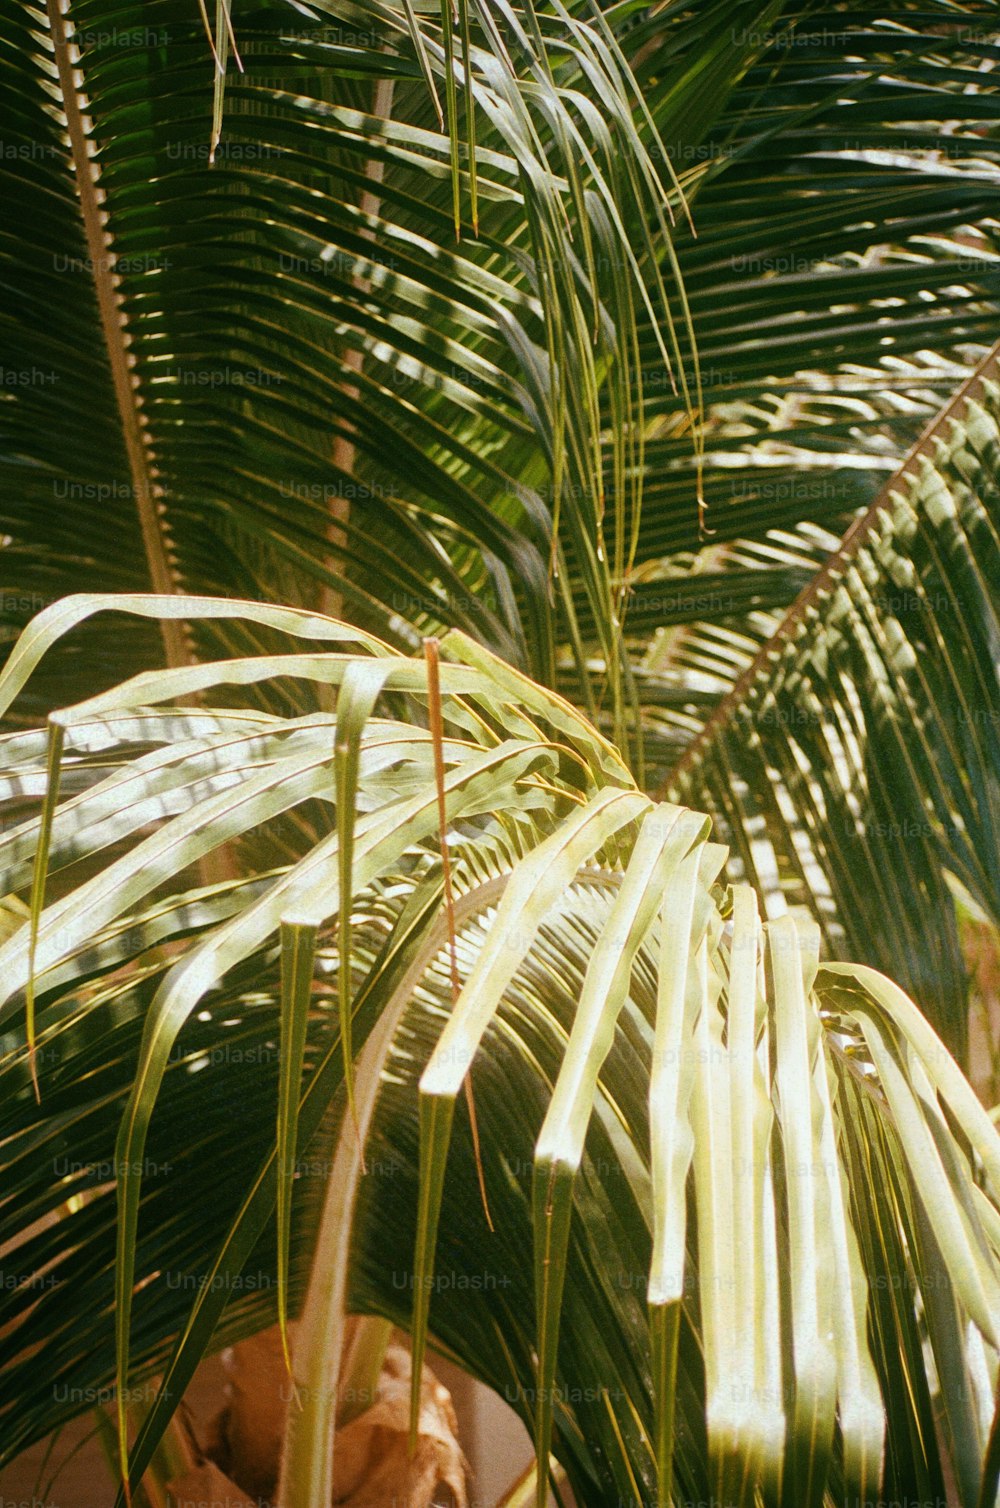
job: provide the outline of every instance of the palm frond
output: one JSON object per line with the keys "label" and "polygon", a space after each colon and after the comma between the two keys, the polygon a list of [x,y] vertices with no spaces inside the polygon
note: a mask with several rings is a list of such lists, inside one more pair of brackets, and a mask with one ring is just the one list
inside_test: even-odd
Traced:
{"label": "palm frond", "polygon": [[[997,922],[1000,879],[992,860],[997,850],[998,688],[996,677],[999,394],[997,347],[945,408],[865,514],[860,516],[689,743],[670,778],[670,790],[710,810],[774,916],[787,907],[805,906],[820,922],[829,955],[862,957],[893,975],[918,997],[961,1058],[966,1033],[965,972],[955,920],[955,888]],[[714,653],[736,665],[742,648],[718,639]]]}
{"label": "palm frond", "polygon": [[[12,629],[88,574],[95,590],[141,590],[179,582],[186,591],[329,603],[402,649],[423,634],[456,625],[602,718],[643,769],[636,681],[657,609],[620,621],[633,585],[674,573],[706,544],[699,533],[699,384],[705,413],[704,491],[715,540],[752,553],[773,529],[840,528],[905,451],[915,429],[991,336],[996,310],[994,83],[991,6],[937,1],[885,15],[833,6],[828,24],[790,7],[670,6],[640,16],[627,7],[468,8],[469,40],[453,49],[455,87],[468,83],[475,114],[479,234],[454,242],[452,188],[469,207],[471,155],[439,121],[428,79],[444,97],[448,64],[440,17],[402,5],[241,7],[236,23],[243,73],[230,71],[220,141],[211,167],[214,61],[195,7],[164,0],[103,16],[99,6],[61,12],[8,0],[10,90],[0,171],[20,236],[3,244],[5,342],[18,358],[3,389],[4,551],[18,586],[3,598]],[[85,633],[48,662],[22,717],[66,702],[68,683],[99,685],[99,644]],[[137,626],[107,650],[108,683],[150,662],[150,626]],[[790,602],[795,584],[780,569],[728,612],[738,631],[758,600]],[[171,651],[213,655],[223,647],[213,635]]]}
{"label": "palm frond", "polygon": [[[990,1432],[1000,1336],[1000,1138],[947,1049],[904,992],[870,967],[820,962],[818,928],[786,915],[761,924],[751,888],[719,879],[727,850],[709,840],[705,817],[643,796],[614,748],[572,707],[457,633],[443,640],[440,676],[447,839],[456,891],[454,958],[442,896],[438,795],[426,665],[319,614],[234,601],[80,598],[50,609],[26,632],[0,680],[0,700],[9,703],[62,633],[107,608],[186,621],[244,619],[285,637],[286,653],[150,672],[57,714],[68,787],[45,781],[46,734],[5,737],[6,799],[20,820],[0,838],[5,892],[31,897],[31,850],[51,812],[46,905],[1,943],[6,1246],[2,1386],[5,1459],[117,1381],[120,1397],[157,1372],[159,1391],[128,1457],[136,1481],[201,1354],[275,1315],[278,1274],[297,1313],[311,1258],[327,1293],[317,1329],[345,1302],[411,1327],[417,1360],[427,1337],[506,1395],[562,1464],[579,1503],[716,1497],[747,1505],[925,1495],[951,1474],[975,1495]],[[350,808],[332,770],[340,707],[294,718],[174,705],[188,695],[291,677],[341,699],[350,722],[362,680],[376,669],[382,690],[357,728],[357,780]],[[198,857],[316,801],[324,817],[312,847],[277,870],[254,866],[249,844],[245,879],[193,890],[188,877]],[[355,1048],[387,1054],[381,1078],[364,1077],[368,1174],[327,1178],[355,1134],[347,1106],[339,1005],[347,967]],[[281,990],[281,925],[317,933],[297,1114],[279,1080],[280,1043],[303,1030],[301,988]],[[330,1289],[326,1246],[310,1251],[325,1189],[354,1208],[350,1286]],[[471,1128],[454,1101],[472,1071],[492,1232],[480,1196]],[[339,848],[351,833],[349,941],[340,935]],[[300,1172],[276,1232],[280,1157],[293,1143]],[[34,967],[34,1045],[25,1007]]]}

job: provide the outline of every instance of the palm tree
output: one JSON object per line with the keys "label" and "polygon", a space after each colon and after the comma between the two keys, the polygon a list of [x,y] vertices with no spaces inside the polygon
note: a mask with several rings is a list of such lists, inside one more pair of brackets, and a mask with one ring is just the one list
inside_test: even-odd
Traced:
{"label": "palm tree", "polygon": [[[933,4],[816,19],[781,7],[459,8],[456,24],[418,6],[244,8],[236,73],[224,4],[210,41],[177,1],[109,9],[5,4],[9,88],[2,158],[15,223],[5,280],[4,547],[18,577],[4,604],[14,626],[45,608],[8,661],[4,860],[9,938],[3,948],[8,1203],[21,1282],[6,1287],[5,1458],[77,1411],[90,1388],[155,1370],[165,1383],[130,1459],[136,1478],[200,1354],[300,1303],[324,1319],[294,1363],[306,1379],[329,1367],[345,1306],[409,1324],[507,1395],[565,1467],[578,1501],[803,1501],[885,1497],[992,1502],[999,1168],[996,1136],[945,1049],[965,1058],[965,981],[953,896],[994,922],[996,389],[992,7]],[[328,1503],[327,1418],[304,1416],[286,1455],[286,1501]],[[335,1172],[319,1189],[291,1169],[318,1146]],[[360,1172],[353,1119],[392,1185]],[[440,673],[414,652],[445,630]],[[452,1117],[475,1048],[474,1098]],[[709,842],[703,810],[734,851]]]}

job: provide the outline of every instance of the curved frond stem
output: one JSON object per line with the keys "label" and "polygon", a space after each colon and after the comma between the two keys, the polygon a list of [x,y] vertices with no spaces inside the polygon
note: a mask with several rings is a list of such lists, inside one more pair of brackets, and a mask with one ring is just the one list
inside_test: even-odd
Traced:
{"label": "curved frond stem", "polygon": [[[46,0],[47,10],[88,255],[138,515],[152,591],[168,595],[182,590],[171,548],[162,487],[158,479],[130,344],[127,313],[120,295],[100,169],[94,155],[93,130],[77,46],[67,26],[69,14],[68,0]],[[184,623],[165,619],[160,623],[166,663],[173,668],[188,664],[193,656]]]}
{"label": "curved frond stem", "polygon": [[799,595],[775,629],[689,744],[657,792],[658,799],[666,799],[696,766],[719,732],[729,725],[734,711],[744,704],[749,688],[767,674],[781,647],[790,639],[816,599],[838,578],[870,536],[887,507],[892,494],[919,471],[921,459],[930,456],[953,418],[962,412],[968,400],[980,396],[985,383],[995,380],[1000,372],[1000,342],[996,343],[974,372],[962,384],[936,417],[928,424],[900,466],[867,509],[852,522],[836,550]]}

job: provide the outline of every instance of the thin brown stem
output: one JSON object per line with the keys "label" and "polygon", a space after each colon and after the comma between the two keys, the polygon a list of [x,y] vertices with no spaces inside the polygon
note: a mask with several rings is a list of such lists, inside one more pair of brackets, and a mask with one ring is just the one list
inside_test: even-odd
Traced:
{"label": "thin brown stem", "polygon": [[[47,9],[91,272],[127,457],[152,591],[169,596],[179,591],[180,585],[167,530],[162,488],[157,480],[149,432],[146,424],[110,232],[99,168],[94,152],[93,131],[78,51],[68,30],[68,0],[47,0]],[[192,658],[186,625],[178,621],[164,621],[161,626],[166,663],[173,668],[189,664]]]}

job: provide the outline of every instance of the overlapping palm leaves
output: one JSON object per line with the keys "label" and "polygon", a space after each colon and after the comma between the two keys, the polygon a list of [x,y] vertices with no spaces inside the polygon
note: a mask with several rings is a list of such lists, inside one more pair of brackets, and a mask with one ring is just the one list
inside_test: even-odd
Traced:
{"label": "overlapping palm leaves", "polygon": [[[11,86],[1,167],[13,230],[4,247],[5,330],[16,359],[3,383],[12,621],[74,586],[75,561],[85,557],[98,587],[144,589],[164,573],[183,588],[315,602],[331,591],[358,621],[406,648],[417,632],[454,623],[610,720],[620,740],[639,736],[616,622],[628,591],[700,546],[691,412],[698,381],[684,310],[690,304],[713,440],[704,480],[718,540],[752,540],[813,518],[838,526],[903,447],[926,399],[943,396],[996,317],[996,269],[991,220],[997,185],[990,6],[933,4],[881,13],[720,4],[650,11],[465,7],[473,110],[434,111],[446,103],[446,42],[437,13],[420,7],[242,6],[236,21],[244,73],[230,63],[222,136],[212,168],[212,53],[195,11],[172,0],[106,14],[101,4],[22,6],[4,12]],[[114,646],[121,673],[148,662],[149,637]],[[119,300],[103,324],[98,309],[109,258]],[[391,117],[372,114],[375,80],[392,83]],[[781,561],[763,593],[789,601],[789,574]],[[333,464],[337,437],[351,445],[350,474]],[[455,243],[452,198],[457,183],[465,235]],[[89,662],[85,646],[64,667],[78,678]],[[479,233],[469,233],[474,159]],[[81,215],[81,180],[101,214]],[[549,601],[555,531],[556,605]],[[83,111],[75,138],[63,116]],[[762,441],[774,470],[759,473]],[[124,544],[111,560],[107,530]],[[725,617],[745,614],[737,593]]]}
{"label": "overlapping palm leaves", "polygon": [[[32,515],[54,496],[106,503],[134,529],[139,511],[148,573],[178,583],[245,591],[286,575],[303,599],[331,585],[360,617],[403,629],[436,601],[514,658],[553,673],[554,643],[548,612],[552,512],[540,493],[577,499],[566,515],[567,546],[588,589],[602,599],[604,653],[618,685],[608,570],[597,525],[602,454],[599,388],[616,403],[618,474],[642,437],[633,414],[633,348],[620,345],[601,296],[608,287],[648,310],[661,360],[687,384],[644,205],[668,209],[661,180],[633,125],[628,87],[599,25],[580,29],[594,81],[617,107],[605,117],[558,86],[548,57],[512,16],[508,41],[484,12],[482,48],[469,61],[488,140],[476,154],[478,201],[495,209],[472,246],[454,247],[450,216],[432,190],[451,181],[449,137],[423,125],[431,109],[400,15],[374,7],[362,41],[355,22],[259,9],[240,18],[249,73],[228,91],[226,142],[208,168],[202,91],[194,87],[206,39],[185,6],[136,10],[136,46],[121,14],[105,36],[98,7],[35,14],[18,6],[9,22],[20,42],[13,192],[25,248],[11,261],[12,323],[26,360],[23,394],[15,383],[9,460]],[[64,482],[65,449],[53,454],[40,432],[40,414],[64,402],[76,338],[91,313],[91,360],[106,347],[92,412],[74,440],[78,476]],[[357,74],[376,69],[395,81],[393,119],[367,115]],[[53,288],[74,305],[73,338],[39,328],[39,309]],[[376,216],[357,207],[350,196],[373,161],[382,167]],[[361,480],[336,473],[331,450],[339,434],[360,458]],[[339,545],[330,528],[333,501],[351,503]],[[24,501],[10,519],[21,551],[28,546]],[[25,142],[42,157],[42,173],[29,173],[17,152]],[[54,83],[62,93],[69,133],[48,99]],[[38,567],[59,570],[50,537]],[[508,45],[524,52],[523,78],[509,61]],[[513,438],[521,456],[513,473],[503,452]],[[597,276],[611,261],[629,277]],[[349,559],[370,569],[344,572],[344,539]],[[63,507],[55,535],[79,510]],[[371,372],[350,361],[371,355]]]}
{"label": "overlapping palm leaves", "polygon": [[[659,134],[653,137],[624,71],[610,97],[593,72],[617,56],[599,23],[538,18],[561,94],[539,77],[539,38],[500,45],[483,18],[474,26],[479,238],[452,236],[452,139],[438,127],[426,74],[442,79],[436,17],[420,12],[420,49],[405,14],[244,11],[239,19],[245,74],[230,72],[224,139],[209,169],[211,57],[196,16],[168,2],[108,21],[96,5],[62,15],[11,6],[10,103],[1,164],[13,213],[3,261],[5,329],[17,361],[4,376],[4,604],[13,628],[88,572],[93,587],[143,589],[153,584],[328,604],[399,645],[453,622],[582,704],[628,752],[642,784],[655,789],[790,602],[991,333],[996,312],[996,160],[989,7],[934,7],[882,16],[720,6],[608,18]],[[152,660],[148,625],[107,640],[79,635],[45,665],[25,717]],[[704,483],[713,540],[698,539],[695,446],[676,382],[696,379],[689,345],[667,364],[658,268],[675,245],[682,277],[667,297],[682,325],[682,284],[699,342],[709,441]],[[603,170],[621,225],[567,173],[558,133],[585,115],[630,145]],[[107,328],[98,314],[102,259],[75,186],[78,173],[101,208],[104,257],[114,259],[118,306]],[[957,1022],[960,963],[951,945],[938,981],[919,980],[924,1005]],[[66,129],[67,92],[92,122],[90,157]],[[671,180],[663,149],[683,185],[698,238],[673,194],[674,227],[663,222]],[[392,83],[392,119],[372,115],[373,78]],[[853,949],[867,958],[878,915],[859,916]],[[194,645],[174,631],[171,655],[216,652],[218,635]],[[139,476],[126,455],[127,412],[141,432]],[[623,238],[640,248],[639,276],[622,279]],[[549,580],[553,527],[563,543],[555,602]],[[532,159],[509,149],[512,118],[523,123]],[[130,361],[132,408],[114,390]],[[80,68],[71,91],[61,81],[77,47]],[[375,163],[379,193],[361,205]]]}
{"label": "overlapping palm leaves", "polygon": [[[617,754],[576,711],[458,634],[442,643],[443,787],[455,899],[454,1001],[425,663],[315,614],[229,601],[69,598],[28,629],[0,682],[6,704],[61,635],[100,610],[249,622],[283,637],[285,654],[148,673],[57,715],[48,732],[6,737],[4,799],[15,814],[49,787],[49,802],[3,836],[4,891],[31,900],[33,857],[48,823],[46,905],[3,943],[5,1225],[14,1235],[3,1261],[22,1281],[5,1289],[4,1450],[8,1456],[118,1378],[122,1396],[155,1369],[161,1397],[131,1456],[136,1473],[204,1347],[275,1312],[275,1210],[294,1187],[292,1289],[299,1292],[325,1178],[292,1177],[354,1142],[344,1091],[339,979],[349,967],[353,1047],[362,1047],[386,1012],[404,1010],[388,1052],[359,1201],[351,1300],[412,1324],[418,1356],[426,1331],[509,1397],[564,1463],[579,1501],[693,1499],[810,1503],[879,1493],[897,1497],[934,1495],[947,1468],[974,1502],[993,1411],[1000,1281],[1000,1140],[943,1045],[903,993],[869,969],[819,964],[817,929],[789,916],[762,927],[751,888],[726,885],[705,818],[643,796]],[[200,858],[317,801],[325,817],[304,857],[205,889],[193,874]],[[178,705],[193,690],[216,697],[273,676],[332,691],[336,706],[297,718]],[[452,1108],[471,1067],[482,1139],[489,1234],[467,1124]],[[35,1059],[43,1115],[32,1093],[27,993],[33,958]],[[349,836],[350,929],[345,947],[340,893]],[[250,1089],[258,1096],[252,1122],[227,1112]],[[351,778],[334,779],[334,747],[349,751]],[[293,1070],[278,1082],[279,1041]]]}
{"label": "overlapping palm leaves", "polygon": [[[453,187],[471,208],[470,153],[435,114],[430,80],[446,104],[446,41],[436,14],[383,7],[240,11],[241,76],[230,75],[223,139],[211,169],[210,56],[196,16],[173,2],[125,10],[8,5],[3,166],[17,231],[4,242],[4,326],[18,359],[2,384],[6,609],[15,623],[77,583],[141,590],[164,569],[175,586],[312,603],[333,592],[355,622],[411,649],[423,630],[454,623],[592,710],[639,772],[659,780],[832,544],[993,332],[996,303],[993,7],[929,5],[882,14],[716,5],[592,13],[471,9],[479,236],[454,244]],[[872,1375],[887,1411],[886,1495],[944,1496],[940,1435],[964,1503],[975,1501],[994,1384],[994,1143],[903,1003],[866,976],[819,973],[804,1004],[781,947],[791,924],[776,920],[767,944],[778,963],[753,988],[757,1053],[747,1058],[749,974],[732,938],[751,896],[700,896],[704,942],[677,936],[661,969],[657,920],[643,933],[642,865],[661,863],[632,825],[614,853],[600,847],[512,975],[488,974],[500,1005],[476,1068],[484,1143],[518,1150],[484,1170],[498,1237],[490,1248],[467,1141],[457,1140],[439,1233],[440,1284],[425,1240],[417,1269],[372,1180],[364,1184],[353,1298],[405,1320],[429,1290],[434,1334],[514,1401],[566,1462],[581,1501],[651,1498],[671,1477],[686,1498],[762,1489],[791,1503],[829,1489],[870,1482],[880,1431]],[[121,1174],[122,1244],[120,1357],[130,1332],[137,1369],[171,1367],[154,1433],[203,1345],[272,1315],[289,1214],[270,1113],[226,1120],[248,1085],[282,1103],[281,1148],[295,1132],[288,1082],[278,1086],[280,963],[276,926],[236,966],[222,953],[198,1010],[161,1054],[168,1078],[138,1178],[111,1141],[134,1081],[140,1031],[156,999],[183,1014],[199,981],[175,962],[179,946],[215,950],[322,840],[340,847],[331,822],[333,706],[270,662],[232,710],[117,711],[66,735],[62,792],[80,801],[56,822],[52,862],[100,890],[100,854],[143,835],[150,872],[121,861],[101,895],[125,878],[124,911],[41,978],[36,1005],[42,1117],[33,1112],[24,999],[9,1002],[12,1194],[26,1231],[7,1303],[12,1452],[110,1380],[116,1173]],[[353,992],[357,1048],[440,919],[430,741],[413,726],[424,674],[354,633],[377,661],[336,705],[363,705],[367,676],[391,676],[372,723],[358,713],[360,865],[366,822],[423,792],[426,827],[353,888],[352,967],[345,993],[337,937],[319,935],[316,1011],[285,1026],[307,1072],[299,1144],[330,1143],[325,1107],[343,1088],[337,1010]],[[872,905],[901,880],[880,854],[869,893],[832,905],[801,842],[819,843],[813,806],[782,816],[771,842],[800,872],[765,871],[824,922],[827,951],[884,959],[961,1046],[957,959],[942,882],[953,874],[985,905],[993,739],[985,724],[970,728],[977,792],[957,772],[953,729],[918,717],[905,751],[913,801],[933,829],[902,906]],[[500,885],[599,787],[639,802],[623,762],[558,705],[484,658],[477,717],[461,722],[455,667],[444,670],[456,805],[492,760],[510,779],[452,832],[461,895]],[[43,660],[18,707],[26,719],[157,660],[157,614],[87,622]],[[372,1135],[399,1196],[419,1208],[412,1091],[452,1000],[442,949],[426,968]],[[772,1184],[733,1183],[764,1265],[727,1295],[726,1160],[708,1155],[747,1128],[747,1096],[763,1108]],[[874,586],[854,730],[859,769],[875,770],[904,725],[876,678],[895,611]],[[169,656],[274,650],[290,620],[177,606]],[[189,817],[183,864],[198,864],[201,823],[240,848],[248,876],[212,887],[176,870],[146,828]],[[708,547],[699,536],[695,452],[681,374],[697,386],[673,248],[698,336],[708,411]],[[964,491],[949,569],[991,543],[990,455],[973,445],[978,503]],[[45,785],[42,741],[29,733],[9,751],[11,818],[26,816]],[[935,634],[917,646],[935,714],[964,690]],[[524,1253],[542,1231],[571,1245],[564,1283],[533,1286]],[[556,1091],[574,1135],[542,1135],[540,1172],[528,1168],[567,1039],[578,1078]],[[438,1052],[424,1153],[441,1146],[458,1069]],[[688,762],[689,800],[718,812],[715,739],[702,740]],[[698,1135],[686,1272],[674,1268],[687,1160],[684,1107]],[[300,1293],[316,1191],[298,1179],[290,1287]],[[970,646],[990,640],[989,615],[964,578],[951,610]],[[470,918],[459,936],[463,976],[477,982],[494,941]],[[10,837],[11,889],[25,896],[37,827]],[[829,1275],[803,1261],[819,1221],[836,1232]],[[759,835],[742,789],[732,840],[746,862]],[[911,570],[911,542],[894,524],[882,544],[897,575]],[[757,1344],[777,1312],[784,1344],[775,1373]],[[102,267],[113,256],[118,304],[101,325]],[[767,772],[791,782],[789,741],[779,729]],[[679,1113],[648,1125],[649,1078]],[[838,1358],[812,1343],[836,1302]],[[870,1364],[854,1275],[868,1272]],[[373,111],[373,80],[392,81],[391,119]],[[681,180],[698,235],[692,238],[663,153]],[[921,594],[928,593],[923,524],[914,537]],[[581,125],[596,154],[572,177]],[[511,1084],[535,1122],[510,1125]],[[527,697],[543,736],[509,711]],[[35,1228],[83,1187],[69,1218]],[[424,1230],[434,1225],[433,1181],[423,1184]],[[584,1232],[609,1231],[611,1266]],[[614,1050],[593,1082],[614,1010]],[[660,1057],[654,1022],[682,1046]],[[607,991],[608,1016],[575,1010]],[[918,959],[937,938],[933,981]],[[247,1151],[264,1170],[247,1193]],[[90,120],[96,171],[79,139]]]}
{"label": "overlapping palm leaves", "polygon": [[[745,874],[777,904],[805,905],[823,926],[825,950],[832,955],[864,957],[907,985],[962,1056],[965,1042],[966,981],[955,916],[956,891],[997,924],[1000,887],[994,865],[1000,752],[997,733],[997,524],[1000,393],[995,350],[974,378],[956,395],[893,480],[763,643],[731,692],[692,741],[671,779],[671,790],[710,809],[741,856]],[[746,647],[705,635],[703,665],[716,653],[728,676]]]}
{"label": "overlapping palm leaves", "polygon": [[[5,601],[13,625],[75,585],[82,564],[96,588],[164,586],[330,604],[397,645],[413,647],[420,632],[455,623],[583,705],[628,753],[641,783],[656,789],[768,629],[767,611],[790,603],[860,504],[868,502],[934,405],[953,389],[996,319],[994,40],[988,5],[802,15],[791,7],[667,7],[652,14],[589,16],[472,17],[479,236],[453,241],[454,136],[435,117],[445,59],[435,15],[246,9],[239,18],[244,74],[230,69],[224,134],[212,168],[211,52],[195,15],[166,0],[139,13],[10,7],[10,112],[2,161],[14,229],[5,246],[3,319],[19,364],[4,377]],[[66,699],[67,689],[151,663],[148,629],[106,642],[79,636],[45,668],[25,716]],[[676,386],[697,387],[692,346],[673,352],[666,316],[681,328],[686,298],[698,339],[710,442],[703,476],[713,540],[699,539],[692,423]],[[609,149],[574,177],[580,124]],[[373,78],[392,85],[392,117],[372,114]],[[116,278],[114,317],[98,315],[107,260]],[[63,118],[76,107],[92,125],[88,153]],[[468,151],[458,153],[461,206],[471,206]],[[215,649],[191,644],[174,631],[172,658]],[[126,456],[129,425],[139,430],[139,462]],[[132,398],[115,395],[126,360]],[[681,277],[659,279],[675,250]],[[671,174],[683,183],[694,237]]]}

